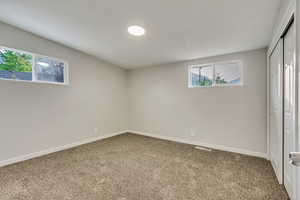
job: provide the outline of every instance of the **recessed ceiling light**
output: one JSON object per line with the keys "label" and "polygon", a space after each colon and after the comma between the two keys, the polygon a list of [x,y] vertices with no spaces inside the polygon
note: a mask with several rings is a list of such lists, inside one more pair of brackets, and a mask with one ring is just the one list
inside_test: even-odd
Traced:
{"label": "recessed ceiling light", "polygon": [[137,36],[141,36],[145,34],[145,29],[143,27],[134,25],[135,26],[129,26],[128,28],[128,32],[132,35]]}

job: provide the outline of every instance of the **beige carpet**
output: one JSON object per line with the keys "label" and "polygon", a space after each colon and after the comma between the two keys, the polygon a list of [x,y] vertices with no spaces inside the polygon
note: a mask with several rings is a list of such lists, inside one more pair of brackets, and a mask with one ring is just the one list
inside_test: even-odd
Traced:
{"label": "beige carpet", "polygon": [[125,134],[115,137],[61,152],[6,167],[0,169],[0,200],[105,200],[287,200],[287,195],[277,182],[269,162],[263,159],[219,151],[210,152],[197,150],[192,146],[130,134]]}

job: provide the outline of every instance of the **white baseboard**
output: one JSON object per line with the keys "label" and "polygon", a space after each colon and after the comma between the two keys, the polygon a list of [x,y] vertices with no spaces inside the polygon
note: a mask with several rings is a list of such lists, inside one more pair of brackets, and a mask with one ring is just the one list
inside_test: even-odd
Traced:
{"label": "white baseboard", "polygon": [[56,152],[68,149],[79,146],[81,145],[90,143],[104,139],[119,135],[126,133],[128,131],[122,131],[110,134],[109,134],[102,136],[90,138],[87,138],[80,141],[74,143],[68,144],[61,146],[51,148],[41,151],[24,155],[19,156],[9,159],[1,161],[0,162],[0,167],[1,167],[24,161],[35,158],[39,157]]}
{"label": "white baseboard", "polygon": [[267,153],[263,153],[250,151],[248,150],[230,147],[219,145],[203,143],[195,141],[187,140],[173,137],[157,135],[153,134],[140,132],[139,131],[125,130],[127,131],[122,131],[102,136],[84,139],[80,141],[73,143],[51,148],[41,151],[24,155],[19,156],[9,159],[1,161],[0,162],[0,167],[1,167],[13,164],[24,161],[43,156],[49,154],[65,150],[85,144],[91,143],[97,141],[108,138],[126,133],[131,133],[160,139],[172,141],[182,143],[205,147],[231,152],[248,155],[268,159]]}
{"label": "white baseboard", "polygon": [[195,141],[188,140],[174,137],[157,135],[155,134],[146,133],[137,131],[128,130],[127,132],[139,135],[151,137],[160,139],[172,141],[181,143],[190,144],[192,145],[206,147],[214,149],[219,150],[237,153],[251,156],[263,158],[268,160],[268,156],[267,153],[256,152],[248,150],[238,148],[223,146],[224,145],[211,144],[203,143]]}

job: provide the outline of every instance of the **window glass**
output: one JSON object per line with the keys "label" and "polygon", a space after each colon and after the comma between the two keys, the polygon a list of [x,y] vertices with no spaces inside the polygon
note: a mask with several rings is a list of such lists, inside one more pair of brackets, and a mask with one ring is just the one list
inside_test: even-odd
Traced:
{"label": "window glass", "polygon": [[238,62],[231,62],[233,63],[216,64],[215,67],[215,83],[219,85],[224,85],[228,84],[233,85],[237,85],[241,84],[241,64]]}
{"label": "window glass", "polygon": [[192,67],[190,72],[191,80],[191,85],[194,86],[212,86],[213,82],[213,66],[209,65],[205,66],[197,67]]}
{"label": "window glass", "polygon": [[240,61],[230,61],[228,62],[217,63],[195,66],[190,66],[189,69],[189,87],[206,87],[221,86],[225,86],[242,85],[242,73],[243,71],[242,66],[242,62]]}
{"label": "window glass", "polygon": [[64,62],[63,62],[49,58],[40,56],[37,56],[36,59],[36,63],[34,71],[35,78],[37,81],[54,82],[60,83],[64,83],[64,76],[65,66]]}
{"label": "window glass", "polygon": [[199,72],[199,68],[198,67],[194,67],[192,68],[191,69],[190,74],[191,78],[191,82],[193,86],[199,86],[200,84]]}
{"label": "window glass", "polygon": [[33,59],[33,55],[29,53],[25,53],[20,51],[12,50],[6,48],[0,47],[0,78],[5,79],[21,80],[32,81],[32,75]]}

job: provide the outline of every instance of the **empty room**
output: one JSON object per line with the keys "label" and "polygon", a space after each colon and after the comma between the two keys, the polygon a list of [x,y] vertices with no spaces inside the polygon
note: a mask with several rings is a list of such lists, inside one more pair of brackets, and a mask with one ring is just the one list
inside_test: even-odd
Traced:
{"label": "empty room", "polygon": [[124,0],[0,0],[0,200],[300,200],[300,119],[299,114],[300,90],[300,0]]}

